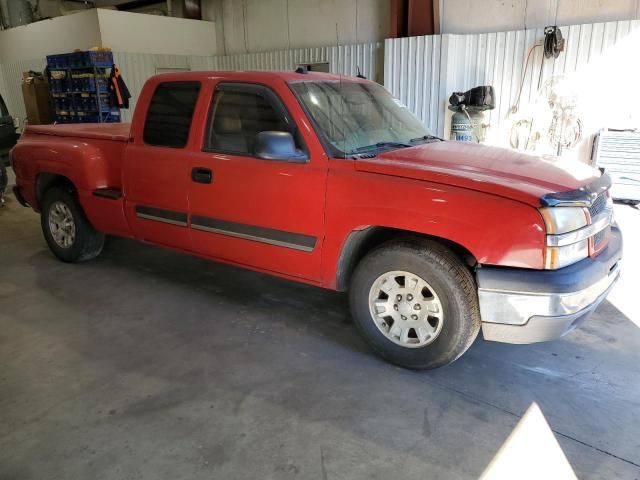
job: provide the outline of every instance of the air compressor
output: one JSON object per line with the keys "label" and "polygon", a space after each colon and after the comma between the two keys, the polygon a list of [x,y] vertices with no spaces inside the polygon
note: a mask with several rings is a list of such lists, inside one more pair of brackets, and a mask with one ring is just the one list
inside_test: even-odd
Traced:
{"label": "air compressor", "polygon": [[448,108],[454,112],[451,119],[451,123],[450,140],[464,142],[481,142],[484,138],[484,130],[486,126],[484,122],[484,115],[483,111],[474,110],[473,107],[457,106],[450,105]]}
{"label": "air compressor", "polygon": [[495,108],[495,100],[494,91],[492,86],[479,86],[465,92],[455,92],[450,96],[448,108],[454,112],[452,116],[451,123],[450,140],[465,142],[474,142],[478,143],[484,140],[486,128],[488,127],[484,120],[484,111]]}

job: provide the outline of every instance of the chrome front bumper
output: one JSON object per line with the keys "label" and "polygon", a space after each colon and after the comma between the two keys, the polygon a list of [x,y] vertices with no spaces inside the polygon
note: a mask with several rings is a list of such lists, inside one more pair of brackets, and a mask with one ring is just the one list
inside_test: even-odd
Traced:
{"label": "chrome front bumper", "polygon": [[489,267],[479,269],[477,274],[479,303],[482,321],[483,336],[487,340],[521,344],[553,340],[569,332],[581,324],[605,298],[619,277],[622,251],[622,239],[618,228],[612,227],[611,238],[607,247],[597,257],[589,258],[563,269],[543,271]]}

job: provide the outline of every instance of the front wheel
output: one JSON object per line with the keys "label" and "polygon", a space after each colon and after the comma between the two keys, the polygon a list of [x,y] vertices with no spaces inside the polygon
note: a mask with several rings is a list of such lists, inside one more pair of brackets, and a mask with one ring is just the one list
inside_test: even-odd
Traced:
{"label": "front wheel", "polygon": [[367,255],[359,264],[354,273],[350,291],[350,300],[352,315],[358,328],[372,349],[385,359],[399,366],[415,369],[431,369],[453,362],[469,348],[479,332],[480,320],[477,296],[474,279],[470,271],[455,254],[438,243],[429,240],[409,239],[384,244]]}
{"label": "front wheel", "polygon": [[79,203],[72,192],[64,188],[54,187],[45,192],[42,203],[41,224],[44,236],[51,251],[60,259],[66,262],[79,262],[92,259],[101,253],[104,243],[105,236],[93,228],[87,219]]}

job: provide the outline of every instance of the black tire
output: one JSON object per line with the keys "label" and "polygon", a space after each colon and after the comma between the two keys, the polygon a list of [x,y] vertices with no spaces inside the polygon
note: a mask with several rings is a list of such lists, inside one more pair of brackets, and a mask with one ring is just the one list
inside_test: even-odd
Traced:
{"label": "black tire", "polygon": [[[452,252],[437,242],[423,239],[406,239],[386,243],[372,251],[358,264],[353,275],[350,290],[350,302],[352,314],[357,327],[369,345],[375,352],[388,361],[399,366],[412,369],[432,369],[451,363],[461,356],[471,345],[477,336],[480,328],[480,319],[476,285],[472,274],[462,261]],[[376,324],[369,306],[369,293],[374,283],[381,275],[393,271],[406,271],[419,276],[431,285],[442,305],[442,324],[440,332],[430,344],[413,348],[399,345],[383,334]]]}
{"label": "black tire", "polygon": [[[104,234],[97,231],[93,228],[87,219],[75,195],[70,188],[60,187],[53,187],[45,191],[41,206],[41,226],[46,241],[51,251],[61,260],[65,262],[83,262],[94,258],[101,253],[105,239]],[[71,212],[75,229],[75,237],[72,243],[66,247],[61,246],[54,240],[49,221],[53,205],[59,202],[66,205]]]}
{"label": "black tire", "polygon": [[5,166],[4,161],[2,156],[0,156],[0,198],[5,192],[6,188],[8,185],[8,175],[7,170]]}

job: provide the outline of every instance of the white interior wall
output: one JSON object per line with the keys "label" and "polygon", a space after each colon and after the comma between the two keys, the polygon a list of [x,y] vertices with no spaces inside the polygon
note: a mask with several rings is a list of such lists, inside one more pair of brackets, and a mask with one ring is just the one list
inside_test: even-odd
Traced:
{"label": "white interior wall", "polygon": [[549,25],[567,25],[626,20],[640,19],[640,0],[481,0],[440,0],[441,33],[453,33],[458,34],[495,32],[513,30],[539,28]]}
{"label": "white interior wall", "polygon": [[75,49],[88,49],[101,44],[97,10],[89,10],[68,16],[63,16],[37,22],[27,25],[0,31],[0,63],[10,63],[25,60],[42,59],[49,54],[69,52]]}
{"label": "white interior wall", "polygon": [[113,51],[158,54],[193,55],[200,56],[215,55],[220,53],[217,46],[216,23],[101,9],[92,9],[72,14],[0,31],[0,63],[9,63],[35,59],[41,59],[50,54],[69,52],[78,49],[85,50],[98,46],[110,47]]}
{"label": "white interior wall", "polygon": [[203,0],[203,18],[222,23],[217,37],[223,39],[224,54],[231,54],[323,46],[343,45],[381,41],[389,34],[389,0]]}
{"label": "white interior wall", "polygon": [[113,51],[156,54],[199,56],[215,55],[219,53],[217,45],[216,30],[216,24],[212,22],[192,20],[103,9],[98,9],[99,28],[102,45],[110,47]]}
{"label": "white interior wall", "polygon": [[[186,67],[195,71],[209,68],[217,52],[216,24],[208,22],[98,9],[93,9],[37,22],[28,25],[0,31],[0,92],[5,100],[11,113],[20,120],[26,116],[21,91],[22,72],[30,70],[42,71],[46,64],[46,55],[70,52],[76,49],[86,50],[96,46],[110,47],[116,54],[116,59],[126,62],[122,72],[126,79],[129,72],[133,81],[132,93],[136,96],[145,80],[156,73],[156,68]],[[124,118],[129,119],[129,113],[125,111]]]}

